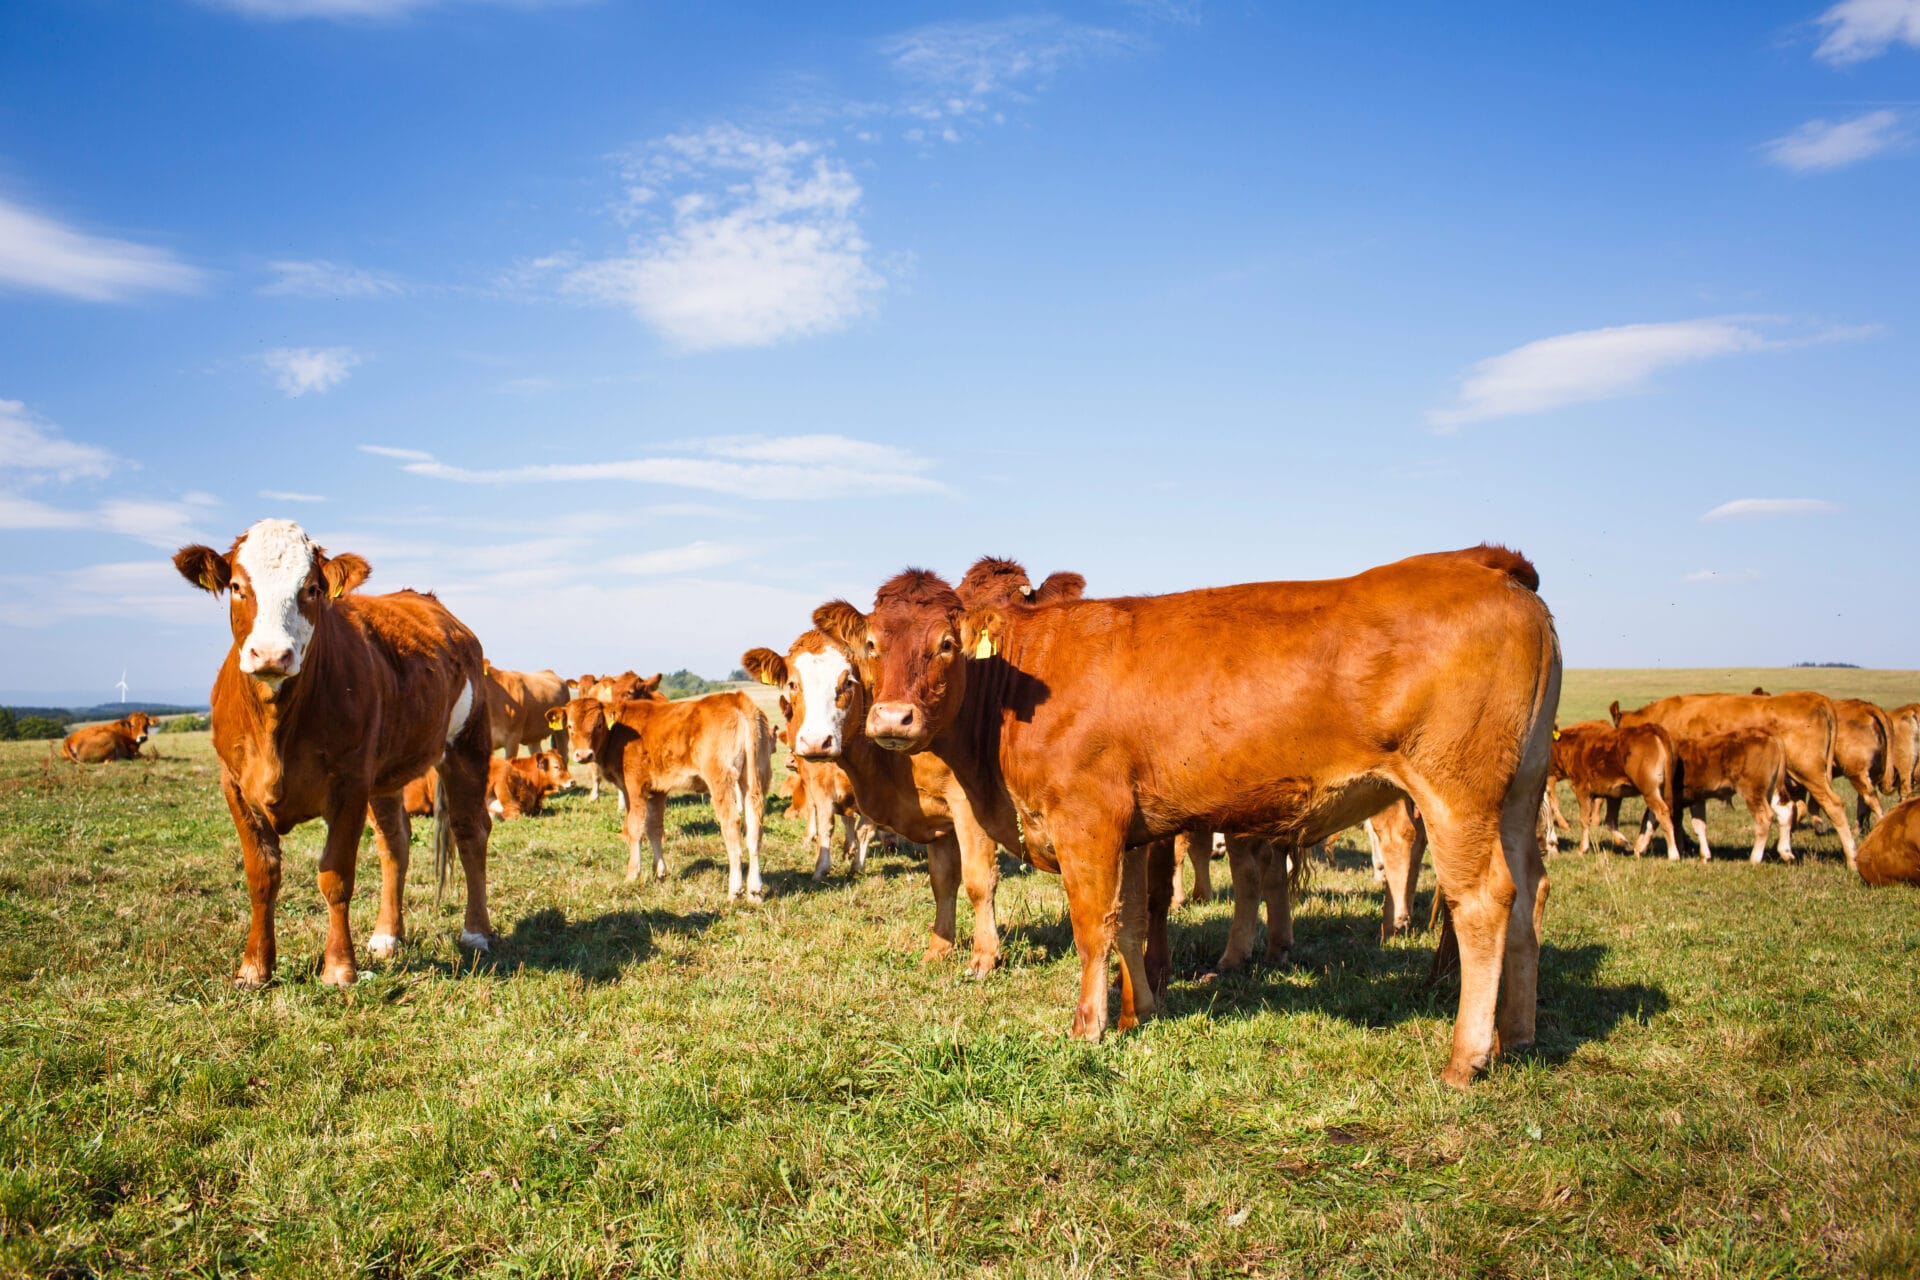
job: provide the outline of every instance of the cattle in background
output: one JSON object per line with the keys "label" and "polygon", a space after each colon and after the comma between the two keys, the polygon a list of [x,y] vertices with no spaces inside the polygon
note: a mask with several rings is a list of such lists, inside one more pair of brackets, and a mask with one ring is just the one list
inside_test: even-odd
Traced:
{"label": "cattle in background", "polygon": [[1379,864],[1385,889],[1380,936],[1383,942],[1410,928],[1412,902],[1424,860],[1427,839],[1425,825],[1412,801],[1401,797],[1364,822],[1371,852]]}
{"label": "cattle in background", "polygon": [[1867,884],[1878,886],[1900,883],[1920,885],[1920,798],[1907,800],[1894,807],[1860,843],[1856,870]]}
{"label": "cattle in background", "polygon": [[1715,799],[1729,801],[1738,794],[1747,806],[1756,830],[1749,861],[1757,863],[1764,861],[1770,817],[1779,823],[1778,850],[1783,862],[1795,861],[1791,846],[1792,804],[1786,792],[1786,751],[1772,735],[1757,729],[1697,738],[1678,738],[1675,743],[1679,758],[1677,803],[1691,814],[1689,820],[1703,861],[1712,859],[1705,818],[1707,801]]}
{"label": "cattle in background", "polygon": [[[822,882],[830,874],[832,850],[837,824],[844,821],[844,852],[854,875],[862,873],[876,829],[858,810],[850,780],[837,765],[805,760],[790,754],[786,766],[793,776],[789,811],[803,817],[805,842],[818,851],[813,878]],[[785,737],[791,753],[791,719]]]}
{"label": "cattle in background", "polygon": [[1831,785],[1837,719],[1830,698],[1816,693],[1758,694],[1697,693],[1668,696],[1634,710],[1624,710],[1614,701],[1610,709],[1615,724],[1623,727],[1659,723],[1676,740],[1751,729],[1766,732],[1778,739],[1785,753],[1789,779],[1802,785],[1836,827],[1850,868],[1855,863],[1855,838],[1841,801]]}
{"label": "cattle in background", "polygon": [[1416,557],[1341,580],[1248,584],[1165,596],[969,607],[935,574],[910,569],[882,586],[870,616],[839,600],[816,609],[814,623],[851,657],[872,697],[866,731],[883,748],[934,754],[951,766],[987,832],[1061,868],[1082,969],[1072,1035],[1097,1040],[1107,1027],[1107,954],[1117,946],[1122,959],[1121,1028],[1154,1010],[1145,962],[1149,844],[1201,824],[1299,844],[1317,842],[1409,793],[1421,809],[1461,952],[1462,989],[1447,1082],[1464,1087],[1501,1046],[1515,1050],[1534,1039],[1539,914],[1547,884],[1535,832],[1560,681],[1559,647],[1531,565],[1510,550],[1482,547]]}
{"label": "cattle in background", "polygon": [[73,763],[96,763],[137,759],[143,744],[147,741],[154,718],[145,713],[135,712],[114,722],[81,728],[68,735],[62,744],[61,755]]}
{"label": "cattle in background", "polygon": [[[1179,833],[1172,839],[1172,885],[1170,908],[1177,909],[1186,902],[1205,903],[1212,901],[1211,862],[1216,853],[1224,851],[1224,846],[1216,845],[1216,833],[1204,828]],[[1193,872],[1193,890],[1189,893],[1185,891],[1179,868],[1182,864],[1190,865]]]}
{"label": "cattle in background", "polygon": [[499,818],[510,819],[538,814],[546,797],[572,784],[562,753],[546,749],[534,756],[513,759],[493,758],[489,763],[488,810]]}
{"label": "cattle in background", "polygon": [[[708,792],[729,857],[729,897],[760,901],[763,895],[759,858],[765,802],[771,779],[772,734],[766,719],[745,693],[727,692],[674,702],[639,699],[605,704],[594,698],[577,698],[551,716],[550,726],[567,733],[571,761],[597,764],[624,798],[621,838],[629,853],[626,881],[639,879],[641,833],[635,830],[635,804],[644,808],[644,834],[652,853],[655,880],[667,877],[663,848],[665,804],[669,793]],[[742,881],[743,846],[749,867]]]}
{"label": "cattle in background", "polygon": [[[1674,826],[1675,749],[1671,736],[1656,724],[1619,728],[1603,720],[1582,721],[1554,731],[1548,784],[1550,797],[1554,783],[1564,778],[1573,789],[1583,829],[1577,852],[1587,853],[1595,820],[1595,799],[1608,800],[1608,828],[1616,841],[1625,844],[1618,827],[1618,801],[1630,793],[1640,796],[1668,841],[1668,858],[1680,858],[1680,847]],[[1634,856],[1642,856],[1651,840],[1650,826],[1633,843]],[[1547,835],[1549,849],[1557,849],[1557,840],[1550,824]]]}
{"label": "cattle in background", "polygon": [[565,706],[569,699],[567,683],[552,670],[525,672],[500,669],[486,662],[484,690],[494,749],[502,751],[508,759],[518,756],[523,746],[536,755],[551,737],[551,748],[558,750],[564,745],[559,736],[550,732],[546,723],[548,712]]}
{"label": "cattle in background", "polygon": [[1893,789],[1902,802],[1912,798],[1920,788],[1920,703],[1903,705],[1887,712],[1892,734],[1889,750],[1889,763],[1893,776]]}
{"label": "cattle in background", "polygon": [[181,548],[173,562],[186,581],[211,593],[230,592],[231,644],[212,689],[212,739],[221,764],[221,785],[238,833],[251,901],[250,925],[237,980],[256,987],[272,978],[276,963],[274,917],[282,870],[281,838],[299,823],[320,817],[328,824],[317,884],[329,911],[321,980],[347,986],[358,978],[348,917],[361,838],[371,806],[382,867],[379,913],[368,951],[390,957],[404,938],[404,882],[409,853],[401,790],[430,766],[439,764],[435,861],[443,885],[452,842],[457,844],[468,888],[461,943],[479,951],[490,950],[492,933],[486,905],[486,852],[490,824],[484,797],[491,736],[484,710],[481,646],[475,636],[430,594],[403,591],[377,597],[354,594],[371,570],[358,555],[330,556],[290,520],[263,520],[250,527],[224,555],[200,544]]}
{"label": "cattle in background", "polygon": [[644,679],[631,669],[617,676],[605,676],[590,680],[586,688],[575,696],[590,697],[605,704],[636,700],[666,701],[658,691],[664,676],[660,673]]}
{"label": "cattle in background", "polygon": [[[1836,725],[1831,777],[1846,777],[1857,793],[1855,819],[1863,834],[1869,825],[1869,816],[1877,822],[1883,811],[1878,792],[1895,790],[1891,754],[1893,731],[1887,712],[1862,698],[1830,698]],[[1764,695],[1766,690],[1756,687],[1754,693]],[[1804,813],[1806,803],[1801,799],[1799,806]]]}

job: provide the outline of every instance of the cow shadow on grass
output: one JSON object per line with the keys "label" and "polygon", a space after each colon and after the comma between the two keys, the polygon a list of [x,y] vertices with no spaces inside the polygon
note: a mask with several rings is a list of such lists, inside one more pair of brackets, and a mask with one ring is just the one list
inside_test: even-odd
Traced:
{"label": "cow shadow on grass", "polygon": [[724,913],[696,911],[682,914],[662,909],[622,909],[570,920],[562,910],[549,907],[518,919],[490,962],[497,971],[511,972],[520,968],[571,973],[590,985],[616,981],[633,965],[646,961],[655,951],[655,939],[662,935],[698,937],[723,918]]}

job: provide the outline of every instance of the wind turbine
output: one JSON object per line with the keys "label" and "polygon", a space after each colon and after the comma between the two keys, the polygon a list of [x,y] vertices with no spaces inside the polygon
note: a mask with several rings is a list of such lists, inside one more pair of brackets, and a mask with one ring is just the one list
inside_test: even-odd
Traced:
{"label": "wind turbine", "polygon": [[120,696],[119,700],[123,705],[126,700],[127,686],[126,677],[126,670],[124,667],[122,676],[117,684]]}

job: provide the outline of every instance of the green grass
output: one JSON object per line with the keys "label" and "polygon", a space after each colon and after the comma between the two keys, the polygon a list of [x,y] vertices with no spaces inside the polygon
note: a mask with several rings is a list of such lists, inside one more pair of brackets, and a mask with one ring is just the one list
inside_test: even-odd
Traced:
{"label": "green grass", "polygon": [[[815,888],[797,828],[775,804],[767,842],[768,904],[730,907],[721,844],[704,803],[672,804],[667,884],[624,886],[611,802],[564,796],[548,816],[496,825],[491,868],[498,952],[478,963],[455,950],[456,900],[433,906],[418,835],[407,950],[343,995],[314,980],[324,918],[312,884],[318,825],[291,838],[280,928],[281,982],[259,994],[230,989],[247,915],[238,857],[204,734],[155,738],[162,760],[84,770],[48,761],[45,744],[0,744],[0,1272],[333,1275],[1238,1275],[1774,1276],[1911,1273],[1920,1268],[1920,898],[1866,889],[1840,865],[1832,836],[1801,835],[1809,866],[1557,856],[1542,967],[1540,1045],[1463,1095],[1441,1087],[1455,988],[1424,989],[1431,936],[1377,943],[1378,898],[1356,842],[1340,845],[1297,909],[1297,966],[1204,983],[1178,976],[1166,1016],[1094,1048],[1063,1039],[1077,970],[1057,879],[1010,873],[1000,894],[1009,965],[983,984],[919,959],[931,910],[922,863],[900,854]],[[1176,966],[1190,976],[1224,945],[1228,907],[1214,903],[1175,918]],[[378,860],[366,856],[354,914],[360,942],[371,925]],[[1715,807],[1715,843],[1744,848],[1745,814]],[[1613,696],[1573,673],[1579,698]],[[1874,674],[1809,672],[1806,685]]]}

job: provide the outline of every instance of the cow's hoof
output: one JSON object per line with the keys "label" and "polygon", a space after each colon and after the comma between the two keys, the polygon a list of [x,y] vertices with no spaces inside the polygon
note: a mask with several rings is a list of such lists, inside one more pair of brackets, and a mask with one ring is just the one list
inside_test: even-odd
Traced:
{"label": "cow's hoof", "polygon": [[950,941],[936,937],[929,942],[923,953],[923,962],[930,963],[943,961],[950,957],[954,950],[954,944]]}
{"label": "cow's hoof", "polygon": [[491,952],[493,941],[491,937],[486,934],[463,930],[460,934],[458,940],[461,946],[477,953],[486,954]]}
{"label": "cow's hoof", "polygon": [[344,988],[354,985],[358,979],[358,972],[356,967],[350,963],[345,965],[325,965],[321,975],[321,982],[325,985]]}
{"label": "cow's hoof", "polygon": [[765,900],[765,894],[763,889],[749,889],[744,895],[744,901],[750,905],[762,905]]}
{"label": "cow's hoof", "polygon": [[997,953],[988,954],[974,953],[965,969],[965,974],[969,979],[985,980],[999,964],[999,957]]}
{"label": "cow's hoof", "polygon": [[369,955],[375,959],[390,960],[398,953],[401,939],[395,935],[386,933],[377,933],[368,938],[366,945]]}
{"label": "cow's hoof", "polygon": [[244,965],[234,979],[235,988],[242,991],[259,990],[267,985],[271,979],[271,974],[263,969]]}

